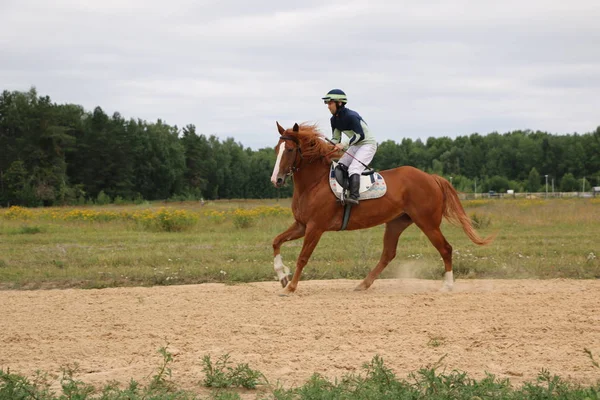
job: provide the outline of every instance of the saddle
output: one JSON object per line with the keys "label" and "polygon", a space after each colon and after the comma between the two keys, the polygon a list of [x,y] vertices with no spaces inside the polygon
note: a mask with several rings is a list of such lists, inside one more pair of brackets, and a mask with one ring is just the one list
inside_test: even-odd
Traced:
{"label": "saddle", "polygon": [[[349,221],[352,205],[344,201],[349,196],[349,180],[347,167],[333,160],[331,167],[329,176],[330,188],[342,206],[345,206],[342,226],[340,230],[345,230]],[[387,188],[384,178],[376,171],[371,169],[364,171],[361,175],[359,190],[359,201],[379,198],[386,194]]]}
{"label": "saddle", "polygon": [[[379,198],[386,194],[387,188],[384,178],[377,172],[371,169],[363,172],[361,175],[359,190],[359,201]],[[334,161],[331,166],[330,175],[330,188],[341,204],[345,204],[345,199],[348,195],[349,182],[347,167],[341,165]]]}

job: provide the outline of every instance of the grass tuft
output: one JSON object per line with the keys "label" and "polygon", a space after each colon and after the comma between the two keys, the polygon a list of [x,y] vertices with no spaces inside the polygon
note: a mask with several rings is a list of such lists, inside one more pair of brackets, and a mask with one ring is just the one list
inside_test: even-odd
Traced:
{"label": "grass tuft", "polygon": [[254,389],[259,385],[267,382],[263,374],[250,368],[247,364],[239,364],[232,368],[229,353],[222,356],[213,364],[210,355],[205,355],[202,360],[203,364],[203,371],[205,375],[203,382],[204,386],[212,388],[231,388],[242,387],[248,389]]}

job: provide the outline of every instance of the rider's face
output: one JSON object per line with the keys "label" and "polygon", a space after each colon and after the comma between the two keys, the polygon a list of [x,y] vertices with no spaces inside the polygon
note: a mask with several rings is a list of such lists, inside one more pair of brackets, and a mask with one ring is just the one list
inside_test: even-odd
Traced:
{"label": "rider's face", "polygon": [[334,116],[337,110],[336,102],[332,100],[327,103],[329,111],[331,112]]}

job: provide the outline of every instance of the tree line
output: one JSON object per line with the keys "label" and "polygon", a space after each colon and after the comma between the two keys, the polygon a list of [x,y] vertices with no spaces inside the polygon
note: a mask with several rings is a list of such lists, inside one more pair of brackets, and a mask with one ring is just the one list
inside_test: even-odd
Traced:
{"label": "tree line", "polygon": [[[159,119],[155,122],[124,118],[117,112],[109,116],[99,106],[90,112],[76,104],[54,104],[48,96],[39,95],[34,87],[27,91],[4,91],[0,97],[0,205],[40,206],[157,200],[181,200],[289,197],[292,193],[292,185],[276,190],[269,181],[275,159],[274,148],[250,149],[230,138],[224,140],[199,133],[191,123],[181,129],[164,123]],[[460,136],[455,139],[430,137],[426,141],[403,139],[399,142],[389,140],[381,143],[372,165],[379,170],[409,165],[448,177],[459,190],[466,192],[494,190],[539,191],[545,182],[546,175],[555,180],[556,190],[577,192],[583,184],[600,186],[600,126],[594,132],[559,136],[544,132],[520,131],[498,134]]]}

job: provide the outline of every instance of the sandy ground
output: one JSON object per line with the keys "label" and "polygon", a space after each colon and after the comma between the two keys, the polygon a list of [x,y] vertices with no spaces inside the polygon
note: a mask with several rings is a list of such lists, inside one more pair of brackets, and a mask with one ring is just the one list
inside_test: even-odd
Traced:
{"label": "sandy ground", "polygon": [[600,281],[550,280],[458,280],[452,293],[438,293],[441,281],[402,280],[378,280],[368,292],[352,292],[358,281],[302,281],[296,294],[283,298],[277,282],[234,285],[211,284],[167,287],[90,290],[0,291],[0,367],[28,375],[38,369],[58,374],[62,365],[77,362],[81,368],[79,378],[89,383],[104,384],[111,380],[126,382],[131,378],[145,382],[154,374],[160,361],[157,350],[168,342],[174,358],[172,379],[185,388],[194,388],[202,378],[201,361],[205,353],[216,357],[229,352],[234,362],[245,362],[264,373],[272,383],[279,380],[284,386],[301,385],[315,371],[330,377],[339,377],[351,371],[359,372],[361,365],[379,353],[388,365],[402,377],[447,355],[443,362],[446,370],[461,369],[480,379],[486,371],[509,379],[516,384],[534,379],[543,367],[574,382],[593,383],[600,379],[600,370],[593,367],[583,348],[589,348],[600,360]]}

